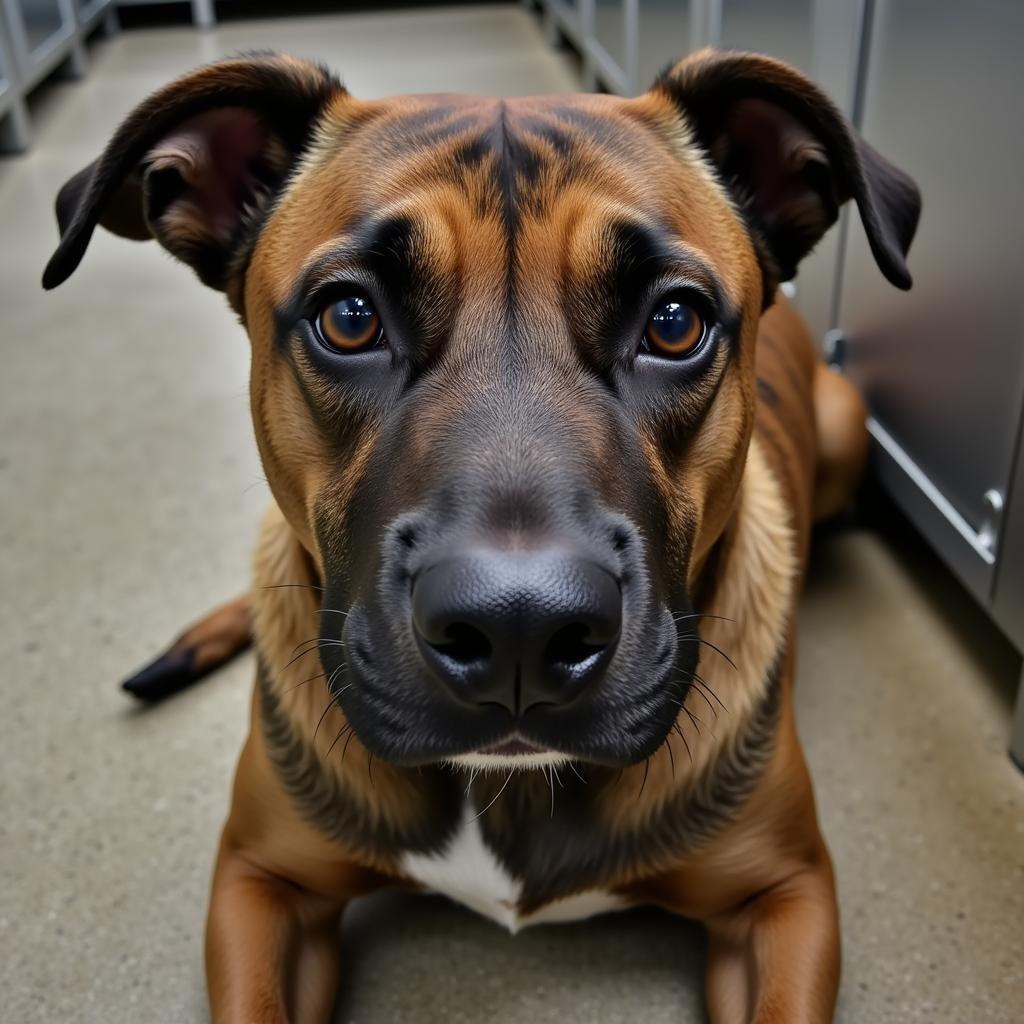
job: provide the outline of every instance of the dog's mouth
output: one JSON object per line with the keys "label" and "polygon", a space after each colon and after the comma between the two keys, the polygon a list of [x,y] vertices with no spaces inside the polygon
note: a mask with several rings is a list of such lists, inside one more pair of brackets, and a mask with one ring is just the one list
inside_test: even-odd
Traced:
{"label": "dog's mouth", "polygon": [[504,740],[482,748],[476,753],[487,756],[511,757],[552,753],[543,747],[516,735],[512,735]]}
{"label": "dog's mouth", "polygon": [[446,762],[452,765],[473,770],[524,770],[536,768],[542,769],[560,765],[571,759],[564,753],[526,738],[518,732],[512,732],[502,740],[482,746],[473,751],[445,758]]}

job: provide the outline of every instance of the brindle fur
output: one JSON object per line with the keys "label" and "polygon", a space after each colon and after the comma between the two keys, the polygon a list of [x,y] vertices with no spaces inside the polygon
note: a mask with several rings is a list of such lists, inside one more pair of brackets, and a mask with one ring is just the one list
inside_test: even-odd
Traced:
{"label": "brindle fur", "polygon": [[[336,920],[348,900],[385,885],[403,884],[402,853],[440,851],[459,823],[466,792],[493,852],[523,884],[522,911],[598,886],[705,921],[711,936],[706,995],[714,1021],[822,1022],[830,1019],[838,981],[838,926],[832,875],[793,721],[793,620],[812,516],[844,501],[864,455],[863,410],[847,386],[822,367],[808,334],[776,289],[851,197],[856,200],[880,266],[894,284],[910,285],[904,261],[919,205],[913,185],[853,135],[820,92],[790,68],[765,58],[703,52],[667,71],[653,90],[635,100],[598,96],[497,100],[446,96],[357,101],[321,68],[277,55],[256,55],[203,68],[152,97],[125,122],[102,158],[68,183],[59,201],[62,240],[43,281],[52,288],[76,268],[97,221],[128,237],[154,237],[227,294],[253,341],[252,415],[274,502],[257,547],[252,612],[260,672],[213,885],[206,952],[215,1021],[326,1021],[337,977]],[[529,531],[575,511],[518,436],[540,445],[596,501],[620,514],[623,575],[642,573],[653,594],[692,624],[679,632],[678,670],[663,689],[676,704],[648,758],[618,769],[582,760],[558,780],[533,771],[506,781],[435,764],[404,765],[372,757],[366,711],[330,641],[382,573],[406,571],[391,552],[400,533],[417,534],[403,512],[427,500],[434,477],[452,474],[446,509],[457,518],[464,498],[495,529]],[[360,261],[385,284],[397,334],[411,339],[405,371],[420,397],[411,405],[388,380],[369,391],[331,377],[296,332],[308,291]],[[714,293],[722,331],[706,368],[685,387],[651,386],[624,412],[629,383],[608,351],[643,329],[639,299],[652,263],[672,261]],[[232,185],[241,198],[230,226],[201,140],[227,121],[249,162]],[[606,747],[655,700],[624,675],[617,713],[596,721]],[[800,162],[778,169],[751,158],[768,104],[771,129]],[[478,498],[480,469],[515,461],[520,487]],[[396,705],[418,701],[401,659],[390,664]],[[647,673],[654,651],[632,649],[633,675]]]}

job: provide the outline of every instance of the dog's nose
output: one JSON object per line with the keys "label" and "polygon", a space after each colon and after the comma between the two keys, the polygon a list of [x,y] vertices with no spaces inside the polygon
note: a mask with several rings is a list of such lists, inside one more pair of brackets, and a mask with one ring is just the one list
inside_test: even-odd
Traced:
{"label": "dog's nose", "polygon": [[525,552],[479,549],[439,560],[417,576],[412,593],[413,628],[420,653],[435,676],[461,701],[478,704],[498,703],[517,716],[535,704],[565,704],[601,676],[616,647],[622,623],[622,594],[616,577],[597,563],[559,548]]}

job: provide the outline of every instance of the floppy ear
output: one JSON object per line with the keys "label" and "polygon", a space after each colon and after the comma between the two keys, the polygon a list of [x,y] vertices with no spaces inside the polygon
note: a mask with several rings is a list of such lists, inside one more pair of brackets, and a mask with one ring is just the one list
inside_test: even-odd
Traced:
{"label": "floppy ear", "polygon": [[700,145],[707,151],[751,227],[771,286],[795,275],[797,265],[838,217],[839,207],[850,198],[856,202],[876,262],[890,282],[905,290],[913,283],[905,261],[917,224],[922,200],[914,182],[863,141],[828,98],[806,77],[783,63],[761,55],[705,49],[664,71],[651,91],[666,94],[684,114]]}
{"label": "floppy ear", "polygon": [[100,157],[69,180],[58,194],[56,209],[61,239],[43,274],[43,286],[49,290],[65,281],[80,263],[97,222],[123,237],[138,239],[155,238],[173,254],[193,267],[203,283],[223,290],[245,249],[247,233],[309,142],[316,124],[330,100],[346,93],[338,81],[323,68],[282,55],[261,53],[215,63],[191,72],[149,97],[125,119]]}

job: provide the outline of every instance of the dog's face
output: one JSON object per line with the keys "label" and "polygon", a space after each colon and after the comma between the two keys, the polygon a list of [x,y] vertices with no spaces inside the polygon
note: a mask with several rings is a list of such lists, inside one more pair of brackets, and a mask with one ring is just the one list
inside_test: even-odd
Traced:
{"label": "dog's face", "polygon": [[857,199],[882,269],[899,284],[908,281],[902,261],[916,218],[916,195],[906,179],[857,142],[825,99],[797,74],[767,59],[703,54],[673,69],[656,89],[637,100],[585,96],[503,101],[441,96],[359,103],[316,68],[282,58],[230,62],[197,72],[139,110],[101,161],[69,184],[61,198],[65,236],[49,272],[51,285],[73,269],[96,220],[134,237],[155,236],[231,297],[253,343],[252,408],[260,450],[276,500],[317,565],[324,587],[321,655],[330,688],[367,749],[392,762],[540,763],[563,757],[626,765],[650,755],[665,738],[684,699],[697,661],[693,581],[733,509],[753,422],[753,344],[761,311],[850,196]]}
{"label": "dog's face", "polygon": [[312,152],[300,177],[261,232],[246,278],[245,313],[255,347],[253,402],[263,455],[275,492],[320,562],[326,590],[321,636],[345,643],[324,647],[323,663],[359,736],[381,757],[432,761],[482,750],[555,751],[608,762],[644,758],[665,738],[697,660],[687,583],[688,569],[720,527],[736,488],[750,427],[752,339],[761,305],[761,273],[745,232],[702,160],[676,152],[670,131],[620,99],[579,97],[528,101],[413,99],[344,107],[343,116],[364,121],[356,131],[340,125]]}

